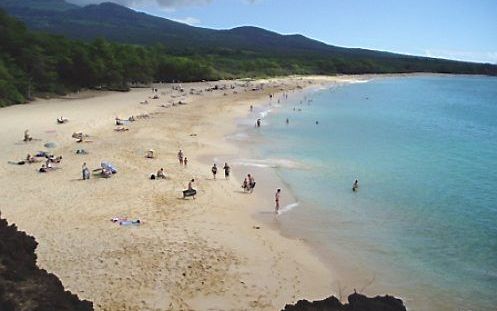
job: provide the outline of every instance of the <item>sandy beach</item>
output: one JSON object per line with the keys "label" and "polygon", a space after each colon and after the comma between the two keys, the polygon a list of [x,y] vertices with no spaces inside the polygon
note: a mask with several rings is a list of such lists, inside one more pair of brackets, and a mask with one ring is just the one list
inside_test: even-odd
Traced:
{"label": "sandy beach", "polygon": [[[302,241],[288,239],[253,218],[256,213],[273,211],[273,197],[255,191],[252,195],[244,194],[240,188],[241,181],[236,178],[225,180],[220,168],[217,180],[213,180],[206,159],[215,158],[221,168],[225,160],[240,153],[237,147],[224,138],[236,128],[235,119],[247,114],[249,106],[266,103],[270,94],[333,83],[347,78],[293,77],[258,81],[225,81],[182,84],[184,91],[173,90],[171,85],[156,85],[157,93],[149,89],[134,89],[128,93],[85,92],[58,99],[38,100],[32,103],[0,109],[1,164],[2,216],[36,238],[39,244],[37,251],[39,265],[58,276],[66,288],[82,298],[93,301],[97,310],[278,310],[299,299],[318,299],[337,293],[333,274]],[[38,173],[41,163],[18,165],[8,164],[41,150],[64,156],[59,169],[46,173]],[[91,170],[100,167],[101,161],[110,161],[119,172],[108,179],[93,176],[90,180],[82,181],[81,166],[85,161]],[[114,130],[116,116],[125,119],[132,115],[138,116],[137,121],[123,124],[130,131],[118,132]],[[193,177],[198,194],[196,199],[182,199],[182,191]],[[120,225],[110,221],[114,216],[141,220],[141,225]],[[149,175],[163,167],[168,178],[164,180],[150,180]],[[180,148],[190,160],[187,167],[180,166],[176,158]],[[80,131],[89,135],[89,142],[77,143],[71,134]],[[34,141],[26,143],[22,141],[24,129],[29,129]],[[156,159],[147,159],[144,155],[148,149],[155,149]],[[55,119],[60,116],[68,117],[69,123],[57,124]],[[44,148],[46,142],[55,142],[55,149]],[[76,149],[86,149],[87,155],[75,154]],[[204,91],[217,85],[228,89]],[[251,90],[263,85],[263,90]],[[155,93],[160,99],[150,99]],[[233,172],[239,176],[247,172]]]}

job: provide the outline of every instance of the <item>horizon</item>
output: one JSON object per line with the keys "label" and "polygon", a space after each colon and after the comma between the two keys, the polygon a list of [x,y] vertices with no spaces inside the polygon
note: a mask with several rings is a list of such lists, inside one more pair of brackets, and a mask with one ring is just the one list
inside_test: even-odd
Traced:
{"label": "horizon", "polygon": [[[283,0],[236,0],[186,0],[65,0],[71,3],[82,5],[111,2],[151,15],[198,27],[220,30],[246,26],[256,27],[286,35],[297,34],[334,46],[374,50],[415,56],[437,58],[469,62],[497,64],[497,18],[491,18],[497,11],[497,6],[492,1],[486,0],[479,1],[477,6],[460,2],[456,3],[446,0],[434,4],[427,1],[410,1],[406,4],[399,4],[391,0],[384,1],[379,6],[368,0],[358,0],[353,3],[345,3],[334,1],[311,0],[310,2],[319,6],[298,3],[284,6]],[[322,7],[321,14],[315,14],[314,7]]]}

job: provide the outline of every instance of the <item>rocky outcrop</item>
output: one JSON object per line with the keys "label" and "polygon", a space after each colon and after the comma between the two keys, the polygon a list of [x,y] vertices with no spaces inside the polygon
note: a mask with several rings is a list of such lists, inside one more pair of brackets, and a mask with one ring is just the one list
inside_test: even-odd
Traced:
{"label": "rocky outcrop", "polygon": [[53,274],[39,268],[36,264],[37,258],[35,252],[37,245],[35,239],[23,232],[18,231],[15,225],[9,226],[6,220],[0,218],[0,310],[5,311],[18,311],[16,310],[37,311],[68,310],[82,311],[93,310],[93,303],[85,300],[81,301],[77,296],[68,291],[65,291],[61,281]]}
{"label": "rocky outcrop", "polygon": [[300,300],[294,305],[286,305],[283,311],[406,311],[406,308],[401,300],[391,296],[377,296],[372,299],[360,294],[354,293],[348,297],[348,304],[342,304],[338,299],[333,296],[320,301],[310,302],[306,300]]}

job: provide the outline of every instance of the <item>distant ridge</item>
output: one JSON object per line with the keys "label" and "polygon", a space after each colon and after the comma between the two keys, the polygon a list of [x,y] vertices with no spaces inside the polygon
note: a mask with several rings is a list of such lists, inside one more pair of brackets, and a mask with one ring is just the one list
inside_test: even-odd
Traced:
{"label": "distant ridge", "polygon": [[429,58],[409,56],[363,49],[343,48],[330,45],[299,35],[283,35],[257,27],[239,27],[228,30],[215,30],[187,25],[181,23],[135,11],[126,7],[110,2],[82,7],[67,3],[63,0],[0,0],[0,6],[6,9],[9,13],[25,22],[32,29],[63,35],[73,39],[90,40],[101,37],[111,41],[134,44],[147,45],[162,43],[171,51],[176,51],[180,52],[199,49],[207,52],[214,49],[244,50],[261,52],[267,55],[291,56],[328,57],[364,57],[378,59],[423,59],[428,60]]}

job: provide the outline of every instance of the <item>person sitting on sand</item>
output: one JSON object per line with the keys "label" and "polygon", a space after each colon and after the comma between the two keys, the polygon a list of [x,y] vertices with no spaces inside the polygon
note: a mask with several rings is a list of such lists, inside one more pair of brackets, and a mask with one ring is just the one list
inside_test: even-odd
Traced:
{"label": "person sitting on sand", "polygon": [[149,149],[147,152],[145,157],[150,159],[154,159],[155,157],[155,151],[153,149]]}
{"label": "person sitting on sand", "polygon": [[57,123],[62,124],[68,122],[68,119],[64,118],[62,117],[64,116],[61,116],[57,118]]}
{"label": "person sitting on sand", "polygon": [[44,165],[46,164],[42,164],[42,166],[39,170],[40,173],[44,173],[48,172],[48,170],[46,166]]}
{"label": "person sitting on sand", "polygon": [[354,183],[353,184],[352,190],[355,192],[357,191],[359,187],[358,180],[359,179],[355,179]]}
{"label": "person sitting on sand", "polygon": [[129,117],[128,120],[128,121],[132,122],[136,121],[135,117],[133,115]]}
{"label": "person sitting on sand", "polygon": [[115,118],[115,125],[120,126],[120,125],[124,125],[123,121],[117,116]]}
{"label": "person sitting on sand", "polygon": [[25,142],[32,141],[33,138],[29,135],[29,131],[27,128],[24,132],[24,139],[23,141]]}
{"label": "person sitting on sand", "polygon": [[83,139],[89,135],[87,135],[83,134],[83,132],[74,132],[72,135],[73,138],[77,139],[76,143],[81,143],[85,140]]}
{"label": "person sitting on sand", "polygon": [[157,173],[156,176],[156,178],[166,179],[166,176],[163,168],[160,168]]}

